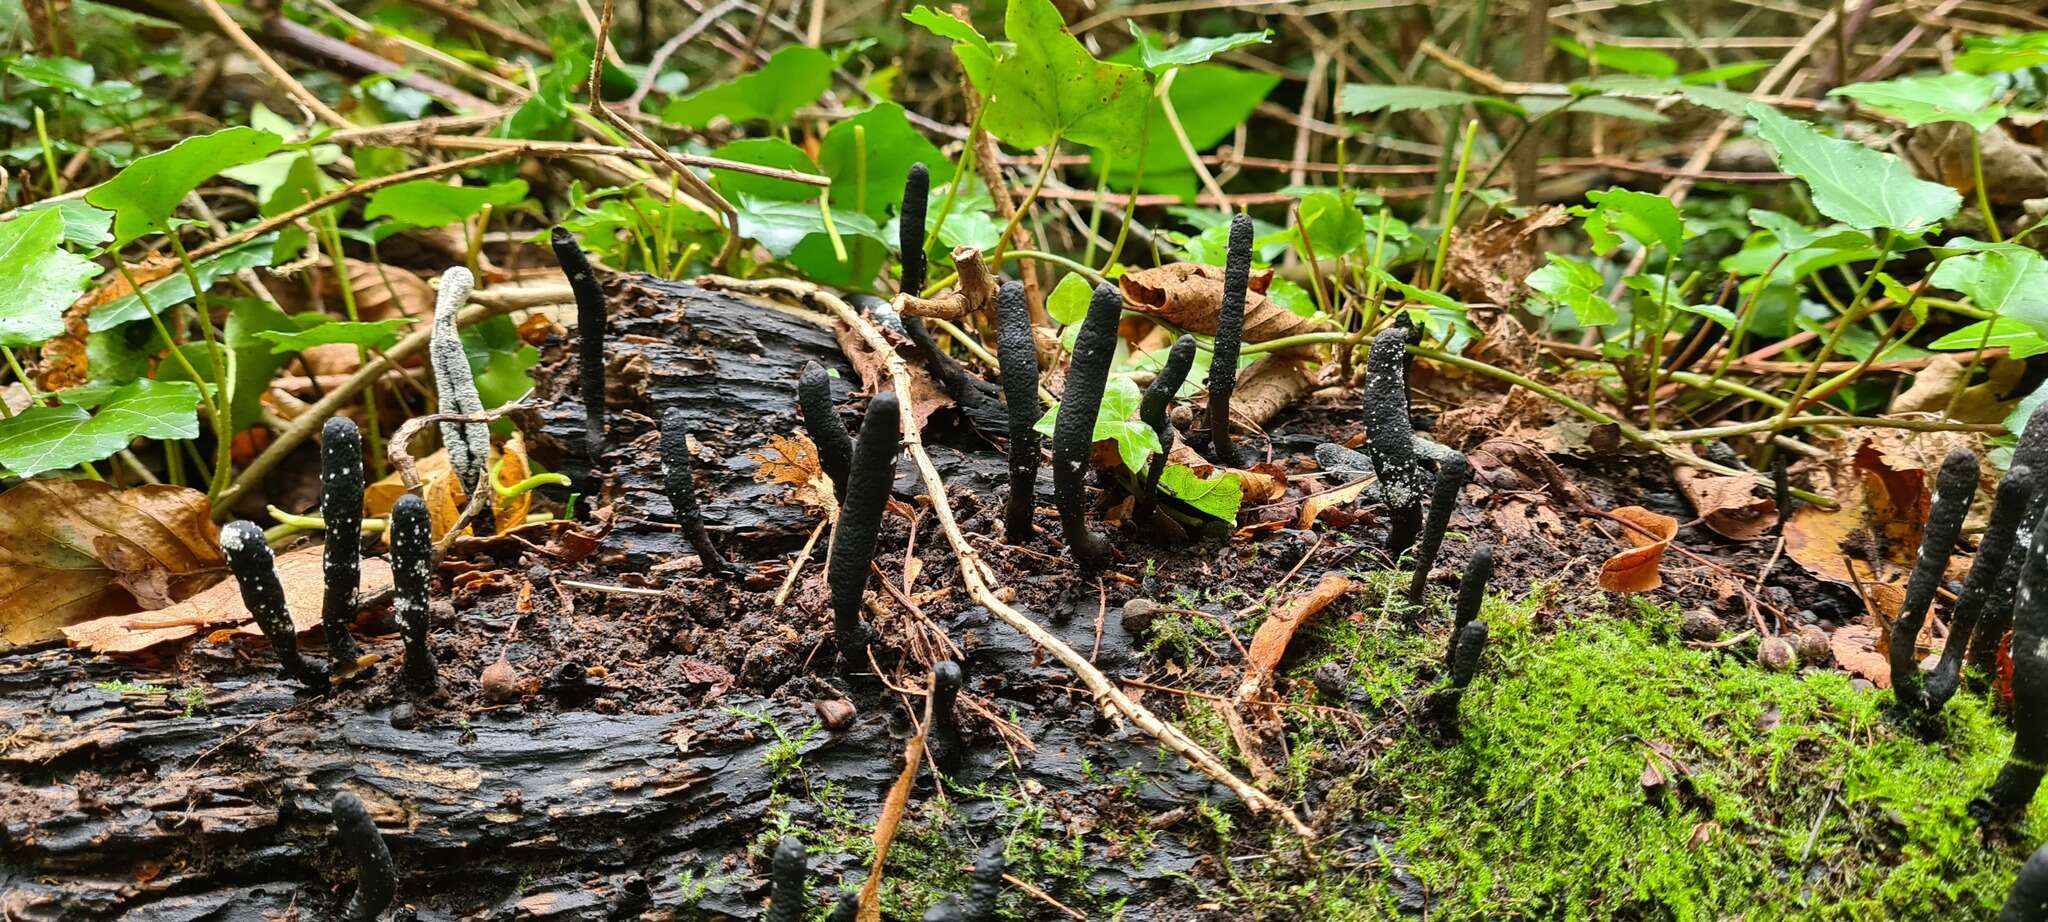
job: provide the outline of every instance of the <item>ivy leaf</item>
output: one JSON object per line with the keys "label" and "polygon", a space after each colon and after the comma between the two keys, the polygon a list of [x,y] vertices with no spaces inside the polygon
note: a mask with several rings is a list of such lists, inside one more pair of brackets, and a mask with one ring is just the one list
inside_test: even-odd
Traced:
{"label": "ivy leaf", "polygon": [[2048,352],[2048,342],[2038,330],[2015,318],[2002,316],[1996,318],[1977,322],[1951,332],[1928,344],[1929,349],[1939,351],[1973,351],[1981,346],[2009,348],[2009,358],[2017,360]]}
{"label": "ivy leaf", "polygon": [[1500,98],[1434,87],[1361,84],[1345,84],[1340,91],[1338,109],[1341,114],[1354,115],[1377,112],[1396,113],[1410,111],[1458,107],[1468,104],[1481,104],[1518,112],[1520,107]]}
{"label": "ivy leaf", "polygon": [[953,40],[953,51],[972,83],[977,87],[988,88],[991,84],[991,76],[999,50],[972,25],[948,13],[924,6],[919,6],[903,15],[907,21],[925,28],[933,34]]}
{"label": "ivy leaf", "polygon": [[63,92],[91,106],[102,108],[123,104],[141,98],[141,91],[132,83],[116,80],[98,81],[93,66],[85,62],[70,58],[24,55],[5,62],[5,71],[10,75],[34,85]]}
{"label": "ivy leaf", "polygon": [[[1198,153],[1209,151],[1233,134],[1280,82],[1280,76],[1214,63],[1180,67],[1167,93],[1191,145]],[[1198,191],[1197,172],[1166,122],[1163,102],[1154,93],[1149,100],[1142,158],[1108,158],[1098,151],[1092,159],[1094,171],[1108,170],[1110,182],[1118,188],[1128,189],[1135,183],[1141,191],[1165,192],[1190,201]],[[1122,63],[1138,60],[1136,47],[1121,51],[1110,60]]]}
{"label": "ivy leaf", "polygon": [[396,342],[400,331],[412,323],[411,318],[400,317],[376,321],[344,321],[328,319],[323,313],[295,316],[294,321],[313,320],[312,325],[296,331],[266,330],[254,332],[254,337],[270,343],[273,355],[304,351],[315,346],[342,343],[375,349],[385,348]]}
{"label": "ivy leaf", "polygon": [[19,220],[47,210],[61,215],[64,241],[73,245],[96,249],[112,238],[110,228],[114,215],[110,212],[94,207],[80,199],[67,199],[53,202],[44,202],[21,208]]}
{"label": "ivy leaf", "polygon": [[[804,150],[782,138],[764,137],[735,140],[713,151],[716,157],[737,162],[814,174],[818,173],[818,166]],[[723,192],[730,196],[746,195],[754,198],[793,201],[806,201],[818,197],[819,187],[754,174],[714,168],[711,172]]]}
{"label": "ivy leaf", "polygon": [[1099,61],[1067,30],[1060,13],[1049,0],[1010,0],[1006,15],[1006,35],[1017,47],[996,61],[990,76],[990,101],[983,115],[985,128],[1014,147],[1035,148],[1063,139],[1101,149],[1116,159],[1138,157],[1150,85],[1149,76],[1139,68]]}
{"label": "ivy leaf", "polygon": [[1367,241],[1367,231],[1365,217],[1354,204],[1348,193],[1333,190],[1310,194],[1302,198],[1299,205],[1300,222],[1306,233],[1308,246],[1318,260],[1336,259],[1355,251]]}
{"label": "ivy leaf", "polygon": [[1598,270],[1581,262],[1553,253],[1546,254],[1549,264],[1534,271],[1525,280],[1526,284],[1540,295],[1542,300],[1550,305],[1570,308],[1581,327],[1598,326],[1615,322],[1619,317],[1618,311],[1599,293],[1604,281]]}
{"label": "ivy leaf", "polygon": [[[522,397],[532,390],[534,384],[527,370],[539,363],[539,351],[519,338],[516,325],[509,316],[499,315],[462,331],[461,340],[477,384],[480,400],[486,408],[494,408]],[[509,432],[509,420],[493,423],[494,431]]]}
{"label": "ivy leaf", "polygon": [[87,203],[115,213],[114,232],[116,249],[150,232],[169,232],[169,219],[184,198],[202,182],[228,168],[254,162],[274,152],[283,142],[276,134],[240,125],[201,136],[189,137],[166,150],[137,159],[112,178],[84,195]]}
{"label": "ivy leaf", "polygon": [[1234,472],[1222,470],[1209,479],[1201,478],[1188,466],[1170,463],[1162,472],[1159,482],[1159,487],[1202,512],[1223,521],[1234,523],[1243,500],[1242,479]]}
{"label": "ivy leaf", "polygon": [[1151,37],[1132,19],[1126,23],[1137,42],[1144,68],[1156,75],[1170,68],[1204,63],[1219,54],[1242,47],[1271,42],[1272,31],[1267,29],[1256,32],[1235,33],[1227,36],[1190,38],[1168,49],[1161,49],[1154,44]]}
{"label": "ivy leaf", "polygon": [[[1957,70],[1972,74],[1984,74],[2019,71],[2048,64],[2048,32],[2038,31],[1994,36],[1970,37],[1963,38],[1963,52],[1955,57],[1953,64]],[[2019,428],[2011,428],[2016,435]]]}
{"label": "ivy leaf", "polygon": [[200,388],[189,382],[167,382],[143,378],[114,391],[94,414],[77,405],[36,406],[0,422],[0,465],[16,476],[24,478],[106,458],[127,447],[135,438],[190,439],[198,436],[197,406]]}
{"label": "ivy leaf", "polygon": [[1658,194],[1619,188],[1589,191],[1586,196],[1593,206],[1574,206],[1570,212],[1586,217],[1585,228],[1596,251],[1602,254],[1610,253],[1620,242],[1617,233],[1626,235],[1644,247],[1660,246],[1667,256],[1676,255],[1685,237],[1684,222],[1679,209],[1670,199]]}
{"label": "ivy leaf", "polygon": [[[143,284],[140,295],[131,292],[93,309],[87,318],[87,331],[96,333],[106,331],[130,321],[146,319],[151,312],[159,313],[193,299],[196,295],[184,271],[174,271],[162,278]],[[272,265],[276,235],[269,234],[244,243],[212,257],[198,261],[193,267],[201,291],[210,290],[219,278],[248,269]]]}
{"label": "ivy leaf", "polygon": [[89,280],[100,272],[98,265],[63,248],[64,218],[57,210],[43,209],[0,225],[0,347],[17,347],[37,345],[64,332],[63,312],[74,302]]}
{"label": "ivy leaf", "polygon": [[720,116],[735,124],[757,120],[783,124],[800,107],[813,102],[829,88],[834,62],[826,52],[803,45],[789,45],[774,54],[759,69],[671,102],[662,114],[665,121],[698,130]]}
{"label": "ivy leaf", "polygon": [[1978,307],[2019,321],[2041,331],[2048,331],[2048,261],[2037,252],[2023,248],[2001,247],[1944,260],[1935,271],[1930,281],[1935,286],[1959,292],[1969,297]]}
{"label": "ivy leaf", "polygon": [[1765,105],[1753,102],[1746,111],[1758,121],[1758,134],[1772,147],[1779,168],[1804,180],[1810,188],[1815,207],[1825,216],[1863,230],[1886,228],[1902,231],[1922,230],[1959,212],[1961,196],[1949,187],[1917,178],[1909,167],[1894,156],[1846,140],[1824,137],[1809,124],[1790,118]]}
{"label": "ivy leaf", "polygon": [[[1129,375],[1113,375],[1108,379],[1092,435],[1092,441],[1115,440],[1120,457],[1126,468],[1134,472],[1141,471],[1152,453],[1163,450],[1156,433],[1148,426],[1133,417],[1142,398],[1141,391]],[[1035,430],[1050,438],[1057,419],[1059,405],[1056,401],[1034,426]]]}
{"label": "ivy leaf", "polygon": [[433,180],[416,180],[381,189],[372,195],[364,211],[365,220],[387,217],[396,225],[423,228],[440,227],[465,221],[477,215],[486,204],[500,210],[527,198],[528,186],[521,178],[483,186],[458,186]]}
{"label": "ivy leaf", "polygon": [[1046,299],[1046,311],[1051,318],[1063,326],[1077,323],[1085,316],[1092,294],[1092,290],[1085,279],[1077,273],[1070,273],[1063,277]]}
{"label": "ivy leaf", "polygon": [[1950,73],[1937,76],[1902,78],[1888,81],[1857,83],[1832,89],[1828,95],[1852,98],[1868,108],[1905,121],[1910,128],[1940,122],[1961,122],[1980,132],[1989,130],[2007,115],[2006,107],[1998,103],[1999,81],[1991,76],[1962,73]]}
{"label": "ivy leaf", "polygon": [[928,139],[911,125],[901,105],[884,102],[834,125],[821,142],[818,159],[831,182],[833,203],[879,218],[899,203],[902,188],[913,164],[925,164],[934,187],[953,178],[953,163]]}
{"label": "ivy leaf", "polygon": [[[818,203],[759,199],[742,194],[739,203],[739,230],[742,235],[755,240],[777,258],[787,258],[811,235],[827,236],[827,231]],[[832,213],[834,228],[841,237],[862,237],[886,244],[875,221],[863,214],[835,209]]]}

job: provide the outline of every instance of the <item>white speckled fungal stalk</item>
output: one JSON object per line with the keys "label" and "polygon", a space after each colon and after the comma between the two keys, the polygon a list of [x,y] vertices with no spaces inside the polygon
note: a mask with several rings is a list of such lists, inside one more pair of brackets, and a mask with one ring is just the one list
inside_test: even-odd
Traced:
{"label": "white speckled fungal stalk", "polygon": [[[468,269],[459,266],[451,268],[441,276],[434,317],[434,326],[429,352],[438,392],[438,412],[445,415],[475,416],[485,412],[467,356],[460,340],[456,319],[473,289],[474,279]],[[439,426],[451,467],[466,493],[489,488],[486,481],[490,444],[488,425],[480,423],[441,422]],[[490,516],[479,516],[479,527],[487,527]]]}

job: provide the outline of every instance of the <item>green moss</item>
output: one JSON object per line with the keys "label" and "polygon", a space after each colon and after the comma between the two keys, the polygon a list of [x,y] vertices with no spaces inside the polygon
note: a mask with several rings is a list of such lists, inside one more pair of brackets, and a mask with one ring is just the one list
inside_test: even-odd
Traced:
{"label": "green moss", "polygon": [[[1350,857],[1305,886],[1298,869],[1252,867],[1229,884],[1233,900],[1256,917],[1340,920],[1398,918],[1388,867],[1401,865],[1422,884],[1432,919],[1986,919],[1999,907],[2026,852],[2048,835],[2048,807],[2031,811],[2014,843],[1984,843],[1966,812],[1967,802],[1990,783],[2007,755],[2011,738],[1983,699],[1961,695],[1945,712],[1946,739],[1933,745],[1902,733],[1885,717],[1890,693],[1857,690],[1841,673],[1817,670],[1782,675],[1758,669],[1745,651],[1699,651],[1678,642],[1670,612],[1647,608],[1621,617],[1585,619],[1539,634],[1528,610],[1490,604],[1485,617],[1495,630],[1481,675],[1463,701],[1461,738],[1446,742],[1410,725],[1378,759],[1360,758],[1356,727],[1338,719],[1290,719],[1290,745],[1350,754],[1302,770],[1322,773],[1329,812],[1351,830],[1382,822],[1380,855]],[[1349,662],[1357,687],[1377,706],[1415,709],[1437,674],[1444,641],[1400,620],[1367,613],[1322,624],[1290,669],[1298,689],[1322,662]],[[1671,783],[1645,793],[1644,768],[1654,761]]]}

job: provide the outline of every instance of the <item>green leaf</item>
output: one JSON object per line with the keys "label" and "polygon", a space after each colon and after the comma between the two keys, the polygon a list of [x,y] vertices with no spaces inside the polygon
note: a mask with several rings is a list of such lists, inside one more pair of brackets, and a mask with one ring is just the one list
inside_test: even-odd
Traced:
{"label": "green leaf", "polygon": [[985,129],[1018,148],[1037,148],[1062,139],[1101,149],[1116,159],[1136,158],[1141,150],[1141,136],[1151,81],[1142,69],[1098,61],[1066,29],[1061,15],[1049,0],[1010,0],[1006,16],[1006,36],[1017,48],[996,61],[990,80],[991,99],[982,115]]}
{"label": "green leaf", "polygon": [[[195,293],[185,272],[174,271],[160,279],[143,284],[140,295],[132,292],[93,309],[86,319],[89,332],[103,332],[130,321],[145,319],[152,313],[159,313],[195,298]],[[196,263],[193,267],[202,291],[211,289],[218,278],[248,269],[272,265],[276,235],[263,236]]]}
{"label": "green leaf", "polygon": [[999,53],[999,49],[970,24],[948,13],[923,6],[919,6],[904,15],[907,21],[922,26],[936,35],[953,40],[953,52],[973,84],[981,88],[990,87],[994,63]]}
{"label": "green leaf", "polygon": [[735,124],[757,120],[779,124],[787,121],[797,108],[813,102],[829,88],[834,65],[831,56],[821,50],[801,45],[786,45],[757,70],[672,101],[662,114],[667,122],[699,130],[721,116]]}
{"label": "green leaf", "polygon": [[1150,36],[1133,20],[1127,20],[1127,24],[1140,49],[1144,67],[1156,75],[1170,68],[1205,63],[1216,55],[1241,47],[1271,42],[1272,33],[1270,29],[1253,32],[1237,33],[1225,36],[1190,38],[1169,49],[1162,49],[1154,45]]}
{"label": "green leaf", "polygon": [[33,85],[64,92],[94,107],[109,107],[141,99],[141,91],[131,83],[124,81],[96,81],[94,68],[89,63],[69,58],[50,58],[25,55],[5,61],[6,73]]}
{"label": "green leaf", "polygon": [[1526,279],[1526,284],[1550,304],[1570,309],[1582,328],[1614,323],[1619,317],[1618,311],[1599,293],[1605,282],[1599,272],[1588,265],[1554,253],[1546,254],[1549,264],[1532,272]]}
{"label": "green leaf", "polygon": [[57,211],[44,208],[0,225],[0,348],[37,345],[64,332],[63,314],[100,269],[96,264],[63,248],[64,216]]}
{"label": "green leaf", "polygon": [[522,397],[532,390],[533,383],[528,370],[539,362],[538,350],[520,339],[516,325],[509,316],[499,315],[462,331],[461,339],[478,387],[479,397],[486,408],[494,408]]}
{"label": "green leaf", "polygon": [[1904,231],[1921,230],[1952,216],[1960,210],[1960,195],[1949,187],[1919,179],[1899,158],[1846,140],[1825,137],[1808,124],[1790,118],[1765,105],[1753,102],[1746,111],[1758,121],[1758,133],[1773,149],[1779,168],[1807,181],[1816,209],[1826,216],[1861,230],[1888,228]]}
{"label": "green leaf", "polygon": [[1781,213],[1764,209],[1751,208],[1746,214],[1753,225],[1770,233],[1783,252],[1795,252],[1812,248],[1843,250],[1848,249],[1864,250],[1874,247],[1875,241],[1867,232],[1848,228],[1840,223],[1817,229],[1809,229],[1795,219]]}
{"label": "green leaf", "polygon": [[1633,74],[1660,77],[1672,77],[1678,72],[1678,62],[1670,55],[1654,49],[1630,47],[1599,43],[1590,48],[1567,37],[1552,38],[1553,45],[1596,66],[1618,70]]}
{"label": "green leaf", "polygon": [[[817,164],[800,148],[780,137],[740,138],[713,151],[716,157],[737,162],[814,174],[819,172]],[[818,197],[820,189],[815,186],[753,174],[714,168],[711,172],[728,198],[744,194],[753,198],[792,201],[806,201]]]}
{"label": "green leaf", "polygon": [[1365,216],[1350,200],[1350,196],[1335,190],[1302,197],[1301,203],[1301,226],[1308,231],[1308,246],[1313,248],[1317,259],[1333,259],[1348,254],[1365,244]]}
{"label": "green leaf", "polygon": [[1596,251],[1605,255],[1619,244],[1617,233],[1626,235],[1644,247],[1661,247],[1667,257],[1677,255],[1685,235],[1684,222],[1679,209],[1670,199],[1658,194],[1619,188],[1589,191],[1586,195],[1593,207],[1575,206],[1571,212],[1586,217],[1585,228]]}
{"label": "green leaf", "polygon": [[[1150,427],[1133,418],[1142,397],[1141,391],[1129,375],[1119,374],[1108,378],[1092,435],[1093,441],[1114,440],[1125,467],[1134,472],[1141,471],[1152,453],[1163,450],[1156,434]],[[1050,437],[1057,419],[1059,405],[1056,401],[1034,426],[1037,431]]]}
{"label": "green leaf", "polygon": [[169,149],[135,160],[115,176],[85,194],[87,203],[116,213],[114,246],[118,248],[150,232],[169,232],[169,219],[186,196],[202,182],[225,169],[256,161],[274,152],[283,142],[276,134],[239,125],[201,136],[188,137]]}
{"label": "green leaf", "polygon": [[[1956,57],[1953,63],[1957,70],[1973,74],[1985,74],[2018,71],[2048,64],[2048,32],[2038,31],[1997,36],[1967,37],[1963,39],[1963,52]],[[2020,429],[2008,427],[2017,435]]]}
{"label": "green leaf", "polygon": [[1961,73],[1950,73],[1937,76],[1903,78],[1881,82],[1857,83],[1832,89],[1828,95],[1852,98],[1868,108],[1906,122],[1909,127],[1941,122],[1961,122],[1980,132],[1987,130],[2004,118],[2007,110],[1999,103],[1999,81],[1994,77]]}
{"label": "green leaf", "polygon": [[[777,258],[788,258],[809,236],[827,237],[826,227],[817,202],[789,202],[741,195],[739,204],[739,228],[742,235],[755,240]],[[856,212],[834,209],[832,213],[835,229],[842,238],[863,237],[884,244],[889,243],[881,235],[879,227],[871,218]]]}
{"label": "green leaf", "polygon": [[2022,359],[2048,352],[2048,341],[2041,332],[2021,321],[2011,317],[1999,317],[1992,320],[1979,321],[1949,333],[1928,344],[1929,349],[1939,351],[1963,351],[1976,350],[1981,345],[1987,347],[2005,347],[2010,350],[2009,358]]}
{"label": "green leaf", "polygon": [[80,199],[67,199],[53,202],[44,202],[22,208],[17,221],[45,211],[60,214],[63,225],[63,240],[73,245],[96,249],[111,239],[110,227],[114,216],[111,212],[94,207]]}
{"label": "green leaf", "polygon": [[1586,96],[1571,98],[1552,96],[1522,96],[1517,101],[1532,118],[1563,110],[1566,115],[1594,115],[1618,118],[1650,124],[1667,124],[1670,118],[1649,108],[1610,96]]}
{"label": "green leaf", "polygon": [[[1280,76],[1213,63],[1180,67],[1167,93],[1191,145],[1198,153],[1207,152],[1231,136],[1280,82]],[[1111,185],[1127,191],[1135,183],[1141,191],[1172,193],[1188,201],[1199,191],[1196,170],[1166,121],[1163,102],[1153,93],[1148,106],[1142,169],[1138,158],[1108,158],[1098,151],[1092,160],[1095,171],[1108,170]],[[1112,56],[1112,61],[1125,63],[1138,59],[1134,47]]]}
{"label": "green leaf", "polygon": [[1427,86],[1405,86],[1362,84],[1345,84],[1340,91],[1338,109],[1341,114],[1354,115],[1377,112],[1397,113],[1409,111],[1459,107],[1467,104],[1486,103],[1513,108],[1511,104],[1502,99],[1460,91]]}
{"label": "green leaf", "polygon": [[253,336],[271,343],[271,352],[278,354],[297,352],[317,346],[342,343],[375,349],[386,348],[397,341],[399,332],[414,322],[409,318],[401,317],[375,321],[345,321],[333,320],[321,314],[301,315],[293,320],[309,317],[315,321],[311,326],[297,331],[258,331]]}
{"label": "green leaf", "polygon": [[1680,76],[1681,82],[1690,85],[1706,85],[1733,81],[1770,68],[1775,62],[1768,59],[1757,59],[1701,70]]}
{"label": "green leaf", "polygon": [[0,466],[23,479],[51,470],[61,470],[108,457],[127,447],[135,438],[190,439],[198,436],[197,407],[200,389],[192,383],[140,379],[111,393],[95,414],[75,405],[32,407],[11,418],[0,421]]}
{"label": "green leaf", "polygon": [[1226,522],[1235,523],[1243,498],[1241,478],[1233,471],[1220,471],[1207,480],[1197,476],[1191,468],[1178,464],[1169,464],[1162,472],[1159,482],[1159,487],[1206,514]]}
{"label": "green leaf", "polygon": [[1093,292],[1087,281],[1077,273],[1066,274],[1047,297],[1046,310],[1050,317],[1063,326],[1078,323],[1085,315]]}
{"label": "green leaf", "polygon": [[2037,252],[2022,248],[1999,248],[1948,259],[1942,262],[1931,277],[1931,284],[1965,294],[1980,308],[2023,322],[2040,331],[2048,331],[2048,261]]}
{"label": "green leaf", "polygon": [[513,179],[484,186],[458,186],[433,180],[416,180],[380,189],[372,195],[364,211],[366,221],[388,216],[395,225],[426,228],[440,227],[465,221],[477,215],[486,204],[500,210],[525,199],[529,188],[523,179]]}
{"label": "green leaf", "polygon": [[831,193],[834,204],[878,218],[895,209],[912,165],[925,164],[934,188],[952,178],[953,164],[939,149],[911,125],[902,107],[893,103],[880,103],[853,117],[836,123],[821,142],[819,157],[825,173],[832,180]]}

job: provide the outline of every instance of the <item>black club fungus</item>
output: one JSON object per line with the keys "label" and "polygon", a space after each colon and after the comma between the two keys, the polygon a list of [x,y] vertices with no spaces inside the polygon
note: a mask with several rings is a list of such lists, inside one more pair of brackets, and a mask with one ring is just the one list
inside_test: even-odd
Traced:
{"label": "black club fungus", "polygon": [[868,573],[875,554],[879,529],[892,486],[899,450],[898,427],[899,401],[892,392],[877,395],[871,402],[854,448],[848,487],[830,544],[827,578],[833,614],[835,638],[845,670],[851,672],[865,664],[868,632],[860,614]]}
{"label": "black club fungus", "polygon": [[1035,426],[1042,412],[1038,392],[1039,368],[1026,290],[1020,282],[1005,282],[997,294],[998,350],[1008,423],[1008,457],[1010,485],[1005,517],[1005,538],[1011,544],[1022,544],[1030,539],[1042,439]]}
{"label": "black club fungus", "polygon": [[1230,434],[1230,406],[1237,379],[1237,364],[1241,349],[1252,255],[1253,226],[1249,215],[1240,212],[1231,220],[1224,272],[1222,300],[1218,315],[1208,382],[1208,420],[1211,442],[1218,461],[1226,467],[1242,467],[1241,461]]}
{"label": "black club fungus", "polygon": [[1168,453],[1172,446],[1172,432],[1168,416],[1169,406],[1185,381],[1196,352],[1196,342],[1192,335],[1183,334],[1172,347],[1158,375],[1148,387],[1140,401],[1139,419],[1153,431],[1160,444],[1160,449],[1149,462],[1140,485],[1133,518],[1141,527],[1149,520],[1151,510],[1156,500],[1158,482],[1166,467]]}
{"label": "black club fungus", "polygon": [[579,391],[585,414],[585,449],[592,471],[596,471],[605,441],[606,417],[606,364],[605,347],[608,334],[608,316],[605,296],[588,259],[575,237],[565,228],[556,226],[551,233],[552,248],[573,292],[577,308],[578,363]]}
{"label": "black club fungus", "polygon": [[1928,521],[1899,614],[1892,628],[1888,653],[1896,699],[1902,710],[1919,711],[1925,706],[1917,649],[1918,637],[1959,537],[1964,519],[1975,495],[1979,471],[1978,456],[1966,449],[1957,449],[1949,453],[1938,472]]}
{"label": "black club fungus", "polygon": [[1093,443],[1094,426],[1116,348],[1123,298],[1116,288],[1105,283],[1096,287],[1076,338],[1054,430],[1053,459],[1055,497],[1065,536],[1077,563],[1086,571],[1100,570],[1109,560],[1107,540],[1091,531],[1086,520],[1085,484]]}
{"label": "black club fungus", "polygon": [[1943,707],[1959,687],[1963,655],[1985,617],[1985,604],[1995,592],[1994,584],[2004,570],[2018,540],[2024,514],[2031,501],[2035,486],[2031,468],[2017,465],[2009,470],[1996,491],[1988,524],[1950,619],[1950,631],[1933,674],[1927,680],[1925,694],[1926,709],[1931,713]]}
{"label": "black club fungus", "polygon": [[1407,593],[1409,605],[1419,605],[1423,599],[1429,573],[1441,548],[1453,512],[1470,477],[1471,465],[1461,454],[1454,454],[1439,464],[1427,516]]}
{"label": "black club fungus", "polygon": [[2048,517],[2036,522],[2028,537],[2020,584],[2016,591],[2013,632],[2010,646],[2014,741],[2010,757],[1989,790],[1970,806],[1980,824],[2006,826],[2022,815],[2034,797],[2048,764]]}
{"label": "black club fungus", "polygon": [[350,922],[372,922],[388,907],[396,895],[397,877],[394,862],[381,835],[363,802],[352,793],[343,792],[335,797],[332,804],[336,843],[356,868],[356,886],[343,911],[342,918]]}
{"label": "black club fungus", "polygon": [[694,480],[694,470],[688,442],[687,416],[680,408],[670,407],[663,410],[660,429],[661,455],[665,491],[673,509],[676,522],[691,545],[698,553],[704,569],[709,573],[730,574],[734,569],[712,542],[704,526]]}
{"label": "black club fungus", "polygon": [[354,663],[359,650],[349,631],[357,613],[356,601],[361,569],[361,536],[364,505],[365,479],[362,436],[356,425],[344,417],[333,417],[323,425],[321,442],[322,490],[320,506],[325,528],[323,555],[324,590],[322,612],[322,625],[329,655],[335,664]]}
{"label": "black club fungus", "polygon": [[853,449],[852,436],[836,412],[833,401],[830,376],[822,366],[813,361],[806,363],[798,381],[798,406],[805,428],[818,451],[821,465],[832,483],[836,497],[843,501],[846,493],[846,479]]}
{"label": "black club fungus", "polygon": [[430,623],[429,588],[433,551],[429,511],[418,495],[406,494],[398,499],[390,512],[389,527],[394,588],[393,611],[402,633],[405,650],[404,675],[415,686],[428,690],[438,687],[438,668],[428,643]]}

